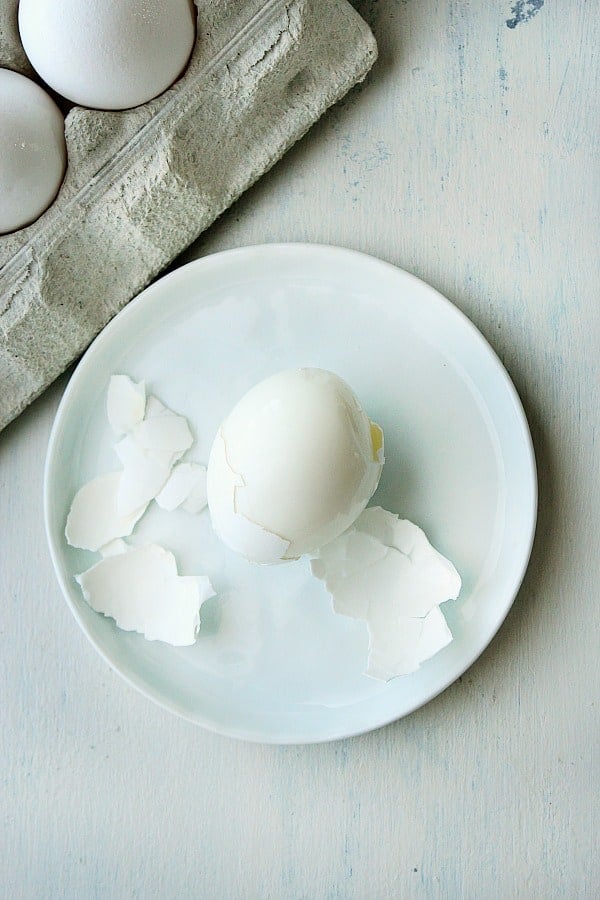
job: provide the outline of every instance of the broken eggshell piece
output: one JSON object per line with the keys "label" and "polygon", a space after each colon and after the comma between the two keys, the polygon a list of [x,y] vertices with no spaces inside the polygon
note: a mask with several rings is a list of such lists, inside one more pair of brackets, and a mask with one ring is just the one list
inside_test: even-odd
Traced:
{"label": "broken eggshell piece", "polygon": [[145,385],[143,381],[136,383],[128,376],[116,374],[112,376],[110,380],[107,395],[107,417],[112,430],[118,435],[128,434],[144,417],[146,402]]}
{"label": "broken eggshell piece", "polygon": [[143,503],[147,503],[159,494],[169,479],[173,465],[193,443],[193,438],[186,419],[167,408],[155,397],[150,396],[147,401],[145,418],[135,423],[125,437],[115,445],[115,450],[123,466],[123,472],[118,494],[118,507],[120,513],[126,515]]}
{"label": "broken eggshell piece", "polygon": [[188,448],[192,447],[193,439],[187,420],[166,407],[160,401],[152,402],[156,399],[151,397],[148,401],[146,417],[134,427],[131,433],[132,439],[144,450],[155,458],[171,465],[179,459]]}
{"label": "broken eggshell piece", "polygon": [[102,557],[108,557],[118,555],[127,552],[130,546],[121,538],[117,538],[100,548],[99,551]]}
{"label": "broken eggshell piece", "polygon": [[162,508],[168,511],[172,511],[181,506],[189,512],[196,513],[201,511],[206,505],[206,468],[196,463],[179,463],[173,469],[167,481],[160,492],[156,496],[156,502]]}
{"label": "broken eggshell piece", "polygon": [[148,640],[159,640],[175,646],[187,646],[194,643],[200,624],[200,606],[215,593],[207,576],[179,576],[174,555],[157,544],[150,544],[105,557],[89,569],[76,577],[85,599],[92,609],[114,619],[119,628],[140,633]]}
{"label": "broken eggshell piece", "polygon": [[[65,533],[68,542],[73,546],[94,551],[101,551],[115,539],[130,535],[136,523],[143,514],[149,502],[159,494],[169,481],[172,467],[193,443],[193,437],[186,419],[170,410],[155,397],[146,397],[144,382],[136,383],[126,375],[113,375],[110,380],[107,395],[107,414],[112,430],[122,437],[114,447],[123,469],[92,480],[77,492],[68,515]],[[188,478],[189,489],[180,502],[186,503],[191,511],[198,511],[205,505],[202,467],[195,467],[194,478]],[[179,473],[177,482],[180,494],[184,492],[180,484],[181,478]],[[191,471],[195,464],[187,464]]]}
{"label": "broken eggshell piece", "polygon": [[120,513],[125,515],[142,504],[146,504],[158,494],[168,479],[171,469],[170,464],[162,459],[143,449],[130,433],[115,445],[115,451],[121,462],[123,467],[118,493],[118,508]]}
{"label": "broken eggshell piece", "polygon": [[208,502],[214,529],[226,544],[250,561],[268,563],[297,558],[333,540],[351,524],[365,507],[377,487],[383,464],[383,432],[364,413],[354,392],[339,376],[325,370],[305,368],[277,373],[254,386],[236,405],[221,425],[210,453],[207,478]]}
{"label": "broken eggshell piece", "polygon": [[124,468],[92,480],[77,492],[68,515],[65,532],[68,542],[73,546],[100,552],[102,560],[76,578],[88,603],[95,611],[114,618],[119,628],[140,633],[148,640],[160,640],[179,647],[193,644],[200,624],[199,610],[202,603],[215,594],[206,576],[179,576],[173,554],[156,544],[132,548],[121,538],[130,534],[151,500],[159,495],[162,508],[173,509],[182,504],[194,513],[206,506],[206,468],[194,463],[175,464],[194,441],[186,419],[171,411],[155,397],[146,398],[144,382],[137,384],[124,374],[111,377],[107,395],[107,415],[112,429],[121,438],[114,448]]}
{"label": "broken eggshell piece", "polygon": [[125,515],[119,513],[117,501],[122,472],[117,471],[100,476],[85,484],[76,494],[68,514],[65,533],[68,543],[72,546],[93,551],[97,551],[117,538],[128,536],[132,533],[135,525],[144,513],[146,507],[145,503]]}
{"label": "broken eggshell piece", "polygon": [[345,533],[321,549],[311,563],[312,573],[322,580],[333,599],[334,610],[339,614],[366,621],[370,636],[369,659],[366,675],[385,680],[412,672],[451,641],[452,636],[438,605],[459,595],[461,579],[453,564],[433,548],[419,527],[378,506],[365,510]]}
{"label": "broken eggshell piece", "polygon": [[379,616],[376,609],[368,618],[369,638],[369,658],[365,674],[379,680],[388,681],[398,676],[411,674],[419,669],[421,664],[432,657],[452,641],[452,635],[441,610],[436,606],[423,618],[412,618],[401,616],[392,619],[383,608]]}
{"label": "broken eggshell piece", "polygon": [[[213,444],[210,456],[207,480],[211,518],[215,530],[221,540],[231,549],[251,561],[264,564],[272,564],[282,561],[289,547],[289,542],[277,535],[268,531],[236,511],[236,488],[243,484],[242,478],[233,471],[228,462],[224,438],[220,429]],[[211,479],[214,486],[211,498],[210,485]]]}

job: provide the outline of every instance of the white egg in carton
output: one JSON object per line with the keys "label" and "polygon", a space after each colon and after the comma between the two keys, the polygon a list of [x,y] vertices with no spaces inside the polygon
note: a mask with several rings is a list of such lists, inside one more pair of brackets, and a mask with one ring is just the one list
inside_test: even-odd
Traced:
{"label": "white egg in carton", "polygon": [[[197,0],[197,35],[190,61],[180,80],[154,100],[126,111],[104,111],[73,106],[64,122],[69,165],[56,200],[36,221],[18,231],[0,236],[0,428],[4,427],[81,353],[110,319],[297,141],[324,111],[367,74],[377,55],[376,44],[367,26],[346,0]],[[34,74],[20,43],[16,24],[18,0],[0,0],[0,67]]]}

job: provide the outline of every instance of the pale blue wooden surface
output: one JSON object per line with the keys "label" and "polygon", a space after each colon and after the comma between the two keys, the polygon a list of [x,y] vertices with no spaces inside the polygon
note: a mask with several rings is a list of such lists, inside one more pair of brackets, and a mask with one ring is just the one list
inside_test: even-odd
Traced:
{"label": "pale blue wooden surface", "polygon": [[598,531],[599,261],[599,7],[597,2],[492,2],[469,0],[356,1],[378,36],[382,57],[367,83],[332,112],[187,254],[186,258],[240,244],[277,240],[327,241],[371,252],[416,273],[450,297],[481,328],[505,362],[523,398],[531,424],[540,468],[540,520],[532,564],[512,613],[492,646],[459,682],[411,718],[364,737],[327,746],[278,748],[246,745],[208,734],[156,708],[113,675],[85,641],[60,596],[44,544],[41,491],[43,456],[64,378],[0,436],[0,761],[0,894],[10,898],[267,898],[377,900],[384,898],[593,898],[598,893],[599,676]]}

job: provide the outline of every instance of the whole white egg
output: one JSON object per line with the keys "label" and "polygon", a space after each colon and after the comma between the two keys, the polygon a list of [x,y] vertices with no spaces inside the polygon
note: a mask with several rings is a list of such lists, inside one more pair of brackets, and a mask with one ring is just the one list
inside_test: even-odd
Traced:
{"label": "whole white egg", "polygon": [[19,27],[22,43],[30,61],[43,80],[60,94],[79,105],[106,110],[117,110],[138,106],[157,96],[169,87],[181,73],[190,57],[195,37],[195,21],[191,0],[51,0],[19,0]]}
{"label": "whole white egg", "polygon": [[237,404],[222,424],[212,447],[207,471],[207,495],[213,527],[224,542],[251,561],[269,563],[295,558],[317,549],[337,537],[351,525],[366,506],[378,484],[383,464],[383,434],[381,428],[369,420],[352,389],[337,375],[321,369],[303,368],[278,373],[257,384]]}
{"label": "whole white egg", "polygon": [[63,115],[48,94],[40,87],[25,76],[6,69],[0,69],[0,234],[12,232],[32,222],[46,210],[57,194],[65,172],[67,156]]}

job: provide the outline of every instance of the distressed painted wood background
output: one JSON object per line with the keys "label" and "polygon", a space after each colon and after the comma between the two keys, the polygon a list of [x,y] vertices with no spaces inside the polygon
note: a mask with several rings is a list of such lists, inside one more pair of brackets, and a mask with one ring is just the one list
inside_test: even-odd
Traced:
{"label": "distressed painted wood background", "polygon": [[472,318],[499,353],[516,382],[530,419],[539,464],[541,513],[532,563],[514,609],[492,646],[462,679],[437,699],[404,721],[360,738],[331,745],[281,748],[247,745],[211,735],[158,709],[121,682],[89,647],[61,598],[46,551],[42,519],[42,466],[51,421],[66,380],[59,382],[0,437],[0,895],[9,898],[205,898],[209,900],[382,900],[386,898],[596,898],[600,881],[598,843],[600,631],[598,524],[599,493],[598,430],[600,395],[599,228],[600,5],[593,0],[499,0],[355,0],[378,38],[382,57],[368,80],[328,116],[188,253],[186,259],[235,245],[278,240],[321,241],[358,248],[398,264],[434,284]]}

